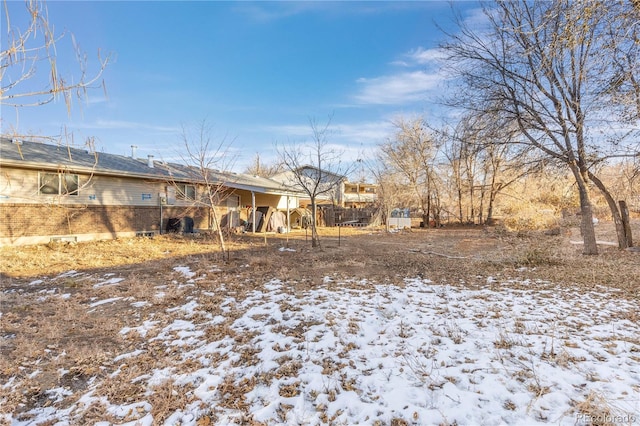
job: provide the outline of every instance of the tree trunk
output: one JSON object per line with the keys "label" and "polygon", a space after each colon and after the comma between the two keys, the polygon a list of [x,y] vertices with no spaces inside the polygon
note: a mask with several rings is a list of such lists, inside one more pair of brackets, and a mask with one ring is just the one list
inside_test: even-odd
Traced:
{"label": "tree trunk", "polygon": [[463,222],[463,215],[462,196],[462,190],[460,186],[458,186],[458,209],[459,211],[458,216],[460,224],[464,223]]}
{"label": "tree trunk", "polygon": [[593,222],[593,214],[587,187],[585,182],[580,177],[578,183],[580,200],[581,220],[581,232],[584,244],[583,254],[588,255],[597,255],[598,251],[595,234],[595,230]]}
{"label": "tree trunk", "polygon": [[618,240],[618,245],[620,249],[624,249],[629,246],[627,240],[624,223],[616,202],[601,180],[591,172],[588,173],[589,178],[598,188],[604,196],[609,206],[615,226]]}
{"label": "tree trunk", "polygon": [[484,209],[484,202],[485,194],[486,190],[484,188],[484,184],[483,186],[480,193],[479,213],[478,215],[479,221],[479,225],[484,225],[483,219]]}
{"label": "tree trunk", "polygon": [[470,185],[469,191],[470,209],[470,213],[467,218],[468,222],[470,217],[471,220],[471,224],[475,224],[475,199],[474,201],[475,193],[473,184],[473,180],[469,180],[469,187]]}
{"label": "tree trunk", "polygon": [[311,229],[312,233],[311,237],[312,247],[314,248],[320,246],[317,230],[317,207],[315,198],[311,199],[312,214]]}
{"label": "tree trunk", "polygon": [[219,239],[221,251],[222,251],[223,259],[228,259],[226,248],[225,239],[220,224],[215,207],[211,208],[213,222],[213,226],[215,226],[217,230],[217,232]]}
{"label": "tree trunk", "polygon": [[493,208],[497,192],[493,188],[490,190],[489,199],[489,203],[487,208],[486,223],[486,224],[490,226],[493,225]]}
{"label": "tree trunk", "polygon": [[424,224],[424,225],[427,230],[430,226],[431,216],[431,208],[432,210],[431,201],[431,181],[429,177],[427,177],[427,189],[426,220]]}
{"label": "tree trunk", "polygon": [[627,204],[624,200],[620,200],[619,203],[622,220],[626,238],[627,243],[627,247],[633,247],[632,233],[630,225],[629,212]]}

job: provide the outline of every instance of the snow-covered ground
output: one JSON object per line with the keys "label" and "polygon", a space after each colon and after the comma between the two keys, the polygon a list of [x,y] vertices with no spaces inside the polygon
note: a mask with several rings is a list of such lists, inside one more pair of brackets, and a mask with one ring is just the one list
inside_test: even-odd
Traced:
{"label": "snow-covered ground", "polygon": [[[167,309],[168,320],[145,320],[119,331],[123,339],[135,336],[146,342],[134,351],[117,355],[113,363],[120,367],[110,376],[142,385],[147,391],[135,401],[119,405],[97,391],[97,380],[72,406],[58,407],[54,402],[68,391],[62,388],[48,390],[52,403],[32,410],[27,421],[5,416],[14,425],[35,425],[56,417],[58,425],[70,424],[94,402],[101,402],[122,425],[160,424],[153,416],[153,394],[170,382],[172,396],[184,398],[184,405],[167,414],[164,424],[198,425],[240,423],[251,420],[268,424],[410,424],[423,425],[566,424],[613,423],[640,424],[640,349],[639,300],[630,300],[605,287],[586,290],[515,280],[503,281],[489,277],[484,288],[472,289],[461,286],[436,285],[425,279],[406,278],[404,287],[370,282],[336,282],[328,277],[318,289],[301,291],[294,284],[273,279],[242,299],[204,291],[186,304]],[[150,369],[133,378],[126,374],[128,367],[153,350],[175,354],[173,364]],[[175,270],[184,274],[183,282],[168,285],[191,285],[199,276],[182,265]],[[111,298],[91,301],[86,311],[125,300]],[[133,308],[145,306],[142,300],[126,300]],[[151,297],[162,297],[167,286]],[[219,309],[212,314],[210,305],[215,302]],[[1,389],[10,390],[10,380]]]}

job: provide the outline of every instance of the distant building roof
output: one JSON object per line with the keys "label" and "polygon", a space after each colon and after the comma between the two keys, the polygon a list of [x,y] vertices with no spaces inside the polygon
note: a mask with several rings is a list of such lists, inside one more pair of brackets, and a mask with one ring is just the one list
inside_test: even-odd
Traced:
{"label": "distant building roof", "polygon": [[295,182],[297,180],[292,176],[298,174],[309,179],[315,180],[319,177],[322,182],[332,183],[346,180],[346,176],[325,170],[309,165],[304,165],[294,170],[287,170],[272,176],[272,179],[285,182],[288,180]]}
{"label": "distant building roof", "polygon": [[[159,161],[152,158],[142,159],[100,152],[91,152],[85,149],[73,148],[69,146],[10,139],[5,137],[0,137],[0,166],[10,166],[22,168],[42,170],[63,170],[76,173],[91,173],[96,175],[117,176],[122,176],[145,179],[168,180],[183,182],[202,183],[203,179],[200,170],[182,164]],[[263,193],[268,193],[286,195],[299,195],[296,190],[272,179],[238,173],[206,169],[210,181],[235,189],[241,189]]]}

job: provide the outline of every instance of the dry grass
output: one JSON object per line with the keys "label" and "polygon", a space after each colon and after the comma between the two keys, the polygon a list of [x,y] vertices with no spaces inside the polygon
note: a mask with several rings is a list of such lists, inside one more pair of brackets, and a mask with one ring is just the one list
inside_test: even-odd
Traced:
{"label": "dry grass", "polygon": [[[22,392],[7,395],[0,411],[23,413],[36,406],[67,406],[99,379],[95,394],[119,404],[148,399],[155,419],[162,422],[169,414],[189,403],[191,389],[166,380],[155,387],[151,398],[140,380],[151,368],[171,367],[183,371],[193,371],[211,364],[227,363],[254,366],[259,362],[251,342],[255,335],[238,333],[229,327],[243,312],[226,310],[222,303],[229,295],[239,300],[274,277],[287,281],[290,293],[302,292],[320,285],[330,288],[342,279],[348,279],[347,288],[366,289],[366,280],[402,285],[405,277],[418,276],[437,282],[474,288],[486,286],[490,277],[520,277],[544,290],[565,284],[593,288],[601,285],[628,297],[640,297],[640,254],[604,247],[599,257],[582,257],[579,247],[569,243],[576,235],[546,235],[542,232],[506,233],[488,229],[414,230],[391,234],[369,229],[340,229],[321,230],[322,250],[311,250],[303,232],[282,235],[254,236],[236,236],[229,244],[232,251],[229,261],[223,259],[215,242],[178,236],[0,249],[1,290],[0,381],[19,380]],[[191,300],[198,300],[200,310],[214,317],[224,314],[224,321],[202,329],[204,341],[229,339],[238,358],[231,360],[224,356],[207,356],[198,363],[183,361],[182,350],[155,339],[172,320],[171,307],[184,305]],[[252,423],[245,396],[260,381],[268,383],[275,377],[290,377],[292,382],[279,388],[280,396],[295,397],[302,391],[297,376],[301,361],[286,357],[287,346],[272,348],[283,353],[277,371],[252,378],[225,377],[216,388],[223,406],[248,413],[241,421]],[[110,419],[114,422],[132,421],[146,414],[137,408],[120,418],[112,418],[97,399],[74,419],[79,423]],[[454,319],[435,334],[459,344],[467,336]],[[304,344],[306,331],[320,320],[311,319],[283,332],[296,344]],[[607,408],[594,394],[576,405],[576,413],[601,412]],[[411,358],[406,363],[420,377],[429,378],[434,366],[423,359]],[[494,348],[506,351],[519,343],[508,334],[495,337]],[[190,283],[173,267],[183,264],[198,272],[198,280]],[[354,378],[340,375],[340,387],[323,392],[331,398],[331,393],[354,388]],[[355,316],[343,324],[348,334],[358,334],[362,325]],[[42,391],[57,387],[67,388],[70,394],[54,400]],[[327,360],[322,366],[326,373],[339,375],[344,365]],[[135,329],[121,334],[122,329],[144,321],[154,323],[143,334]],[[567,365],[575,361],[559,353],[547,354],[552,361]],[[203,425],[215,422],[216,414],[213,410],[197,422]],[[414,331],[409,323],[396,331],[409,338]],[[114,362],[114,355],[136,351],[140,354]],[[281,312],[295,312],[298,308],[281,301]],[[637,312],[621,311],[620,315],[637,322]],[[542,394],[545,387],[532,385],[531,393]],[[111,298],[112,302],[94,305],[95,301]],[[73,269],[78,273],[53,278]],[[103,284],[114,277],[124,281]],[[328,317],[325,322],[329,328],[335,320]],[[134,310],[131,306],[135,301],[142,304]],[[283,420],[289,408],[282,406]],[[205,322],[203,318],[193,317],[194,322]],[[286,246],[296,251],[279,251]],[[358,350],[355,344],[344,350]]]}
{"label": "dry grass", "polygon": [[[185,237],[178,235],[173,234],[158,236],[151,238],[133,238],[82,243],[75,244],[69,243],[51,243],[44,245],[28,246],[16,248],[12,247],[0,247],[0,270],[6,275],[12,277],[31,277],[43,274],[52,275],[72,270],[82,270],[106,268],[113,266],[142,266],[148,262],[161,263],[168,259],[185,256],[195,256],[199,255],[214,258],[222,258],[218,244],[213,240],[203,237]],[[231,244],[230,249],[234,250],[238,248],[235,244]]]}
{"label": "dry grass", "polygon": [[581,423],[593,426],[612,426],[625,423],[630,423],[623,420],[630,417],[626,414],[617,412],[607,399],[597,392],[590,392],[583,401],[576,403],[575,407],[576,417]]}

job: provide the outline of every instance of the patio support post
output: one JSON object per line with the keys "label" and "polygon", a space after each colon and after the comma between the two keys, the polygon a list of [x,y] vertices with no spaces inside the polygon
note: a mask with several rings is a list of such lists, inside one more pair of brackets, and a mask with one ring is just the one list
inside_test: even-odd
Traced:
{"label": "patio support post", "polygon": [[253,191],[251,191],[252,211],[252,232],[255,233],[256,231],[256,213],[255,196],[255,192]]}
{"label": "patio support post", "polygon": [[289,195],[286,196],[287,210],[287,232],[289,232],[291,231],[290,220],[290,199]]}

